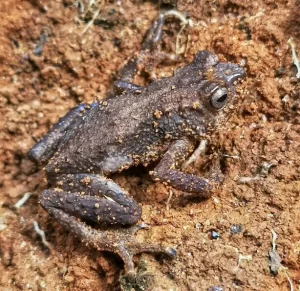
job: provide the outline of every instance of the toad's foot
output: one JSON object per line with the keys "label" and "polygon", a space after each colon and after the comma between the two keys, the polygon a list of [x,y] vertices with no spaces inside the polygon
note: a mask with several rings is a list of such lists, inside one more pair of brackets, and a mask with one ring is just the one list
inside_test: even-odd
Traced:
{"label": "toad's foot", "polygon": [[52,216],[68,229],[79,237],[83,242],[92,247],[102,251],[109,251],[118,254],[124,262],[125,273],[129,275],[135,275],[135,272],[133,260],[133,256],[137,254],[146,252],[149,253],[162,253],[173,259],[176,255],[176,250],[170,247],[166,247],[159,245],[143,243],[138,242],[131,234],[137,230],[136,226],[128,228],[123,228],[101,231],[102,230],[93,229],[83,222],[78,221],[75,217],[67,214],[61,210],[53,207],[51,210],[48,210]]}

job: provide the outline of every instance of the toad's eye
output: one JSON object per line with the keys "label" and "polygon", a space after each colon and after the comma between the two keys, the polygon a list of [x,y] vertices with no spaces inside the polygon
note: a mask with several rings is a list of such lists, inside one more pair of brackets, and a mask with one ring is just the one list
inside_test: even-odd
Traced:
{"label": "toad's eye", "polygon": [[216,109],[221,109],[227,104],[228,96],[228,92],[226,88],[218,88],[213,94],[210,101],[212,107],[213,107]]}

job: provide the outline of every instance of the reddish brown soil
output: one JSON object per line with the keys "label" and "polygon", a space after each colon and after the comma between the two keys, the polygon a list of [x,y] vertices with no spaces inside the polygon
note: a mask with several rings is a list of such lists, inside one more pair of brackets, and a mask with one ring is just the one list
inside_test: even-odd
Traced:
{"label": "reddish brown soil", "polygon": [[[214,51],[223,59],[234,62],[246,62],[248,79],[241,86],[243,99],[235,114],[219,133],[212,137],[212,142],[219,156],[223,156],[225,180],[219,191],[206,201],[190,199],[176,190],[167,208],[166,204],[170,189],[160,184],[153,183],[148,175],[131,172],[117,175],[114,179],[130,192],[143,206],[143,220],[152,226],[150,230],[140,231],[137,236],[140,240],[161,243],[177,248],[178,256],[172,261],[143,254],[135,259],[139,270],[138,283],[129,285],[127,278],[121,276],[122,262],[114,255],[89,249],[52,219],[39,205],[39,192],[46,187],[43,171],[26,158],[27,151],[49,128],[75,104],[103,98],[126,59],[138,50],[143,36],[157,15],[158,6],[150,2],[136,1],[102,2],[97,24],[82,34],[85,24],[74,5],[75,0],[8,0],[0,1],[0,76],[0,160],[0,290],[119,290],[120,286],[125,290],[207,290],[215,285],[227,290],[290,290],[289,277],[296,291],[300,288],[300,193],[299,83],[287,41],[292,36],[300,56],[300,2],[273,0],[244,1],[240,0],[198,1],[178,1],[178,10],[188,13],[195,26],[186,27],[181,35],[182,46],[188,42],[184,55],[184,61],[190,61],[196,52],[203,49]],[[283,261],[276,277],[270,273],[268,257],[272,236],[271,229],[277,233],[277,252]],[[175,52],[176,32],[181,28],[178,19],[170,19],[166,25],[163,50]],[[49,35],[40,57],[32,54],[43,31]],[[33,228],[33,221],[37,221],[52,247],[51,253]],[[175,66],[161,65],[155,71],[158,78],[170,74]],[[27,202],[17,211],[12,206],[27,192],[33,193]],[[199,174],[200,160],[191,165],[189,170]],[[230,230],[233,225],[241,225],[241,232],[233,235]],[[211,238],[211,230],[217,231],[221,237],[216,240]],[[265,163],[273,165],[268,172],[260,170]],[[245,183],[241,183],[240,177],[254,178]]]}

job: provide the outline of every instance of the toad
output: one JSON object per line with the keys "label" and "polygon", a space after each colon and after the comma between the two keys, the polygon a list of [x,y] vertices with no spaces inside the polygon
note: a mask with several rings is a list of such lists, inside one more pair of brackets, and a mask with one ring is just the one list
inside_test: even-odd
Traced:
{"label": "toad", "polygon": [[[153,161],[159,161],[156,167],[150,173],[154,181],[159,181],[180,190],[197,194],[201,197],[208,198],[215,186],[222,180],[213,172],[208,179],[181,171],[180,166],[194,150],[197,142],[208,137],[227,120],[236,99],[235,86],[237,80],[243,78],[245,74],[243,68],[234,63],[220,62],[215,54],[208,51],[199,51],[191,63],[177,70],[173,76],[154,81],[146,87],[136,86],[131,82],[139,65],[145,60],[145,55],[151,53],[161,38],[165,14],[161,13],[150,29],[144,41],[140,55],[132,58],[122,70],[120,79],[114,83],[116,96],[110,94],[106,99],[89,104],[81,104],[68,112],[29,152],[29,158],[44,165],[50,187],[41,193],[41,205],[57,220],[86,243],[98,249],[116,253],[123,259],[126,273],[134,273],[133,255],[144,252],[164,253],[172,257],[176,255],[175,249],[159,245],[139,242],[134,238],[134,232],[141,227],[135,225],[141,217],[142,210],[140,205],[122,188],[108,177],[112,174],[141,164],[146,166]],[[99,229],[88,226],[88,222],[105,226]]]}

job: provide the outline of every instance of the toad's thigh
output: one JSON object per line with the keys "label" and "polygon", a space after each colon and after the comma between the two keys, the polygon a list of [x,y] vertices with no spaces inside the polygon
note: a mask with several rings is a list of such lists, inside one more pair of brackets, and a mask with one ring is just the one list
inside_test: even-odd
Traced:
{"label": "toad's thigh", "polygon": [[130,197],[128,192],[111,180],[104,177],[91,174],[76,174],[72,175],[63,175],[56,180],[55,188],[43,191],[41,197],[41,204],[51,215],[55,209],[60,209],[69,214],[70,215],[98,223],[125,225],[131,225],[136,223],[139,219],[141,215],[141,208],[137,202],[131,197]]}

